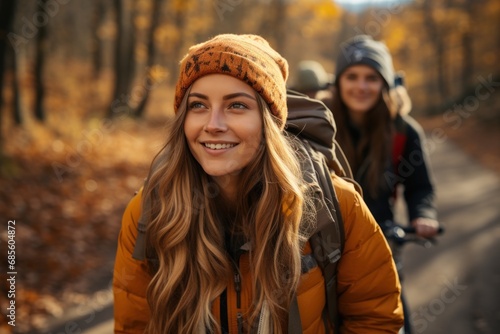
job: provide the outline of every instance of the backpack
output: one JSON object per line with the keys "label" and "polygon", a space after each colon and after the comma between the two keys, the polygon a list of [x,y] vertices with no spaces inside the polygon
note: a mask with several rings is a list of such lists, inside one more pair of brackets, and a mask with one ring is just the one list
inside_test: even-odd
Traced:
{"label": "backpack", "polygon": [[[317,224],[316,229],[309,240],[316,260],[323,273],[325,281],[326,297],[325,328],[329,328],[327,320],[335,327],[335,333],[339,333],[341,319],[338,312],[337,297],[337,265],[343,251],[345,239],[344,226],[337,196],[331,178],[332,172],[353,184],[360,194],[362,189],[354,180],[349,164],[342,150],[335,139],[336,128],[332,113],[323,102],[291,90],[287,90],[288,115],[285,130],[299,138],[300,144],[299,149],[300,160],[304,178],[315,191],[315,197],[317,213]],[[289,311],[289,333],[301,333],[300,315],[294,301]]]}
{"label": "backpack", "polygon": [[[347,160],[335,138],[336,129],[333,115],[323,102],[308,97],[288,89],[287,94],[288,116],[285,127],[286,131],[297,138],[297,147],[304,178],[310,185],[313,190],[317,214],[317,223],[316,228],[309,240],[312,248],[314,257],[322,271],[325,281],[326,297],[326,309],[324,313],[325,328],[329,328],[328,319],[335,328],[335,333],[340,333],[340,319],[337,304],[337,264],[341,256],[345,242],[344,227],[338,201],[331,178],[332,172],[354,184],[357,190],[361,193],[361,189],[354,180]],[[134,250],[133,258],[139,260],[146,259],[146,223],[141,214],[138,224],[138,233]],[[293,298],[289,313],[289,334],[302,333],[299,310],[296,298]],[[143,212],[149,211],[148,204],[144,203]],[[154,259],[147,258],[155,266]]]}

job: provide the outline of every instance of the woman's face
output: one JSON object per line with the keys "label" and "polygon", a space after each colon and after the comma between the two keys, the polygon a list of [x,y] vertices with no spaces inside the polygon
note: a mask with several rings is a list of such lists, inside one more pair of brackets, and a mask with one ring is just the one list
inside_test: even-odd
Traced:
{"label": "woman's face", "polygon": [[260,110],[255,91],[245,83],[229,75],[217,74],[212,74],[202,77],[194,82],[188,96],[187,111],[184,126],[185,135],[191,152],[207,174],[211,175],[217,181],[224,177],[224,182],[235,180],[239,172],[253,160],[261,144],[263,135],[263,125],[262,114]]}
{"label": "woman's face", "polygon": [[384,81],[378,72],[370,66],[364,65],[354,65],[347,68],[341,75],[339,79],[340,96],[345,105],[346,105],[351,116],[358,117],[362,117],[363,116],[376,105],[381,96],[381,92],[384,85]]}

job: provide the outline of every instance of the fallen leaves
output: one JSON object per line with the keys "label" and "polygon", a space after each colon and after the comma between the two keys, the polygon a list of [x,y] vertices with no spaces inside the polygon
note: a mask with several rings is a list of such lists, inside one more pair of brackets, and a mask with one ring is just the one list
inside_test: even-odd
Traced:
{"label": "fallen leaves", "polygon": [[[86,302],[85,297],[108,286],[111,279],[117,238],[124,208],[135,192],[142,184],[152,158],[161,141],[161,122],[117,120],[112,129],[93,138],[99,142],[76,155],[75,150],[85,137],[73,139],[59,138],[44,128],[43,134],[31,133],[27,135],[25,130],[11,130],[9,134],[10,139],[1,162],[0,197],[0,211],[3,220],[16,219],[16,319],[16,333],[40,330],[62,316],[67,308]],[[0,333],[10,330],[5,317],[0,318]],[[0,233],[0,238],[3,246],[7,238],[5,227]],[[0,305],[3,310],[7,305],[8,299],[2,297]],[[64,173],[59,174],[54,166],[64,166]],[[1,284],[1,295],[6,296],[6,284]],[[2,255],[7,253],[2,245]],[[36,142],[31,138],[42,138]]]}

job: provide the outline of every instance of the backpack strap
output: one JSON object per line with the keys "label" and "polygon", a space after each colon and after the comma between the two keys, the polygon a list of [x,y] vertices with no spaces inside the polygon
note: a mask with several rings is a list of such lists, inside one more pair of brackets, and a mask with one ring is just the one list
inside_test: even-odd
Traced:
{"label": "backpack strap", "polygon": [[142,261],[146,258],[146,226],[144,217],[141,213],[141,217],[138,223],[137,231],[138,231],[133,253],[132,256],[134,259]]}
{"label": "backpack strap", "polygon": [[141,261],[147,260],[148,267],[150,271],[150,274],[154,274],[158,271],[159,267],[159,260],[157,252],[148,252],[148,247],[146,243],[146,239],[147,223],[146,216],[150,214],[151,208],[151,203],[149,199],[143,197],[143,208],[141,211],[141,215],[138,222],[137,231],[137,236],[132,255],[132,258]]}
{"label": "backpack strap", "polygon": [[[149,200],[145,200],[143,192],[142,195],[142,205],[141,214],[138,222],[137,231],[138,232],[132,256],[134,259],[142,261],[146,259],[146,235],[147,225],[145,216],[150,212],[151,208],[151,204]],[[144,185],[142,189],[144,189],[147,183],[147,178],[144,182]]]}
{"label": "backpack strap", "polygon": [[290,304],[290,305],[288,317],[288,334],[302,334],[302,326],[298,304],[297,297],[295,293]]}
{"label": "backpack strap", "polygon": [[305,182],[308,182],[313,190],[317,213],[317,223],[316,230],[310,239],[314,255],[319,265],[322,270],[325,281],[326,297],[326,315],[335,328],[337,333],[339,333],[340,323],[340,317],[338,312],[337,297],[337,265],[342,253],[345,239],[343,224],[336,195],[331,178],[330,170],[326,164],[326,160],[323,154],[312,149],[308,141],[304,139],[301,139],[297,149],[302,158],[300,159]]}
{"label": "backpack strap", "polygon": [[[399,177],[399,171],[398,171],[404,149],[405,148],[407,139],[406,126],[402,117],[398,114],[395,121],[395,131],[393,139],[392,156],[392,162],[395,174]],[[393,193],[393,197],[396,198],[397,193],[396,188],[398,181],[394,185]]]}

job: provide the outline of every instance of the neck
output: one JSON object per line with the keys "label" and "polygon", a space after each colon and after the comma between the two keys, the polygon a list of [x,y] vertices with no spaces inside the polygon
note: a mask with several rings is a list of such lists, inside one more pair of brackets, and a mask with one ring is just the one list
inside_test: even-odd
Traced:
{"label": "neck", "polygon": [[234,176],[227,175],[219,177],[213,177],[214,181],[218,184],[220,194],[224,201],[226,207],[233,207],[236,202],[236,197],[238,196],[237,189],[237,178]]}

